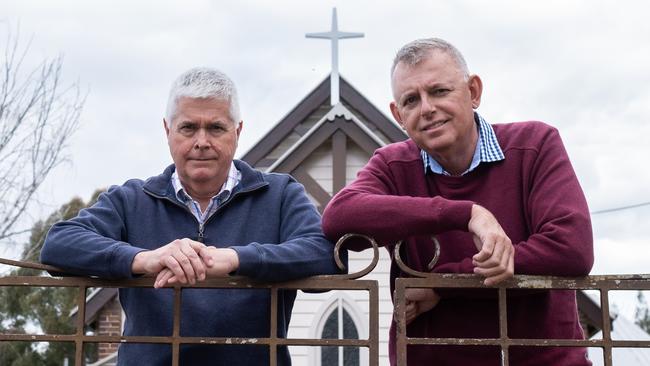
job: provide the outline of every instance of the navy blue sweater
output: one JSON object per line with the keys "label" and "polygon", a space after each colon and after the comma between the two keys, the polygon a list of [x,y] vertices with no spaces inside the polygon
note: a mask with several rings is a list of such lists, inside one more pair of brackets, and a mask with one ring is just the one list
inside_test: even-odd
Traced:
{"label": "navy blue sweater", "polygon": [[[338,273],[333,257],[333,246],[322,234],[319,214],[307,197],[301,184],[285,174],[264,174],[235,159],[235,164],[242,174],[242,179],[231,195],[204,225],[204,243],[217,247],[230,247],[238,252],[240,266],[235,274],[265,281],[284,281],[312,275]],[[179,238],[198,239],[199,223],[187,208],[177,201],[171,181],[173,164],[160,175],[146,180],[129,180],[124,185],[111,187],[92,207],[83,210],[73,219],[55,224],[48,233],[41,255],[41,261],[77,274],[97,276],[104,278],[130,278],[133,258],[139,251],[157,248]],[[181,336],[243,337],[269,337],[270,292],[266,290],[220,289],[184,289],[182,295]],[[120,300],[126,314],[124,334],[128,336],[168,336],[172,334],[173,289],[121,288]],[[255,365],[268,363],[268,346],[227,346],[183,345],[181,349],[181,365]],[[171,347],[166,345],[140,344],[123,344],[119,350],[118,365],[171,365]],[[286,336],[296,291],[282,290],[278,299],[278,336]],[[278,365],[291,365],[287,348],[278,348]]]}

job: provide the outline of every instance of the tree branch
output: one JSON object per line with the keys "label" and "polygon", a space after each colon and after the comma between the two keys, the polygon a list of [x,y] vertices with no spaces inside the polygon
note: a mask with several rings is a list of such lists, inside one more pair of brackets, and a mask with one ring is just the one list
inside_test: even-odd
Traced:
{"label": "tree branch", "polygon": [[20,219],[24,217],[40,186],[55,167],[67,159],[66,150],[69,142],[79,124],[81,111],[85,102],[85,95],[81,94],[78,81],[66,87],[61,86],[63,60],[61,56],[51,59],[45,59],[37,66],[27,72],[21,71],[29,50],[30,40],[24,48],[20,47],[19,31],[14,37],[9,31],[2,61],[0,80],[0,241],[26,232],[15,228]]}

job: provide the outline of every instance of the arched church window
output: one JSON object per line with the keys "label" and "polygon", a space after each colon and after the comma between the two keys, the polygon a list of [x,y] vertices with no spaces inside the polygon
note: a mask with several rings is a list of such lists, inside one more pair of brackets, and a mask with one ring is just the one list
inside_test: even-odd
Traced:
{"label": "arched church window", "polygon": [[[321,338],[326,339],[359,339],[358,331],[354,321],[346,309],[342,305],[340,301],[338,305],[333,309],[326,320],[322,331]],[[321,366],[359,366],[360,362],[359,347],[348,346],[342,347],[325,346],[327,347],[321,347]]]}

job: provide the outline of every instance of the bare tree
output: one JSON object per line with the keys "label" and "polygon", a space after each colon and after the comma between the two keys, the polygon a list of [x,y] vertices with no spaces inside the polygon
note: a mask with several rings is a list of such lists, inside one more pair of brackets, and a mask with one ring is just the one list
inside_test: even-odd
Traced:
{"label": "bare tree", "polygon": [[25,228],[17,227],[21,218],[25,216],[28,206],[35,198],[35,194],[50,172],[67,158],[65,154],[68,143],[79,123],[81,110],[85,102],[85,95],[81,95],[78,81],[66,86],[61,86],[62,56],[43,60],[35,67],[25,70],[24,65],[31,41],[21,48],[19,32],[14,35],[8,30],[3,54],[4,58],[0,65],[0,242],[29,231],[30,223],[25,223]]}

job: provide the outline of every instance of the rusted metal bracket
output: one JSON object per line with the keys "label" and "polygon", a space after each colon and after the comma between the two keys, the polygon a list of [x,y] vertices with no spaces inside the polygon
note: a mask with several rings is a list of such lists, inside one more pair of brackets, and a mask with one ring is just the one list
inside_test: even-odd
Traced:
{"label": "rusted metal bracket", "polygon": [[401,247],[404,241],[400,240],[395,246],[394,251],[394,257],[397,264],[401,271],[415,277],[422,277],[424,278],[432,276],[431,270],[432,271],[439,258],[440,254],[440,245],[439,241],[434,237],[436,236],[431,236],[432,243],[433,243],[435,252],[434,256],[427,266],[427,270],[430,272],[424,272],[415,270],[410,267],[402,260],[401,255]]}

